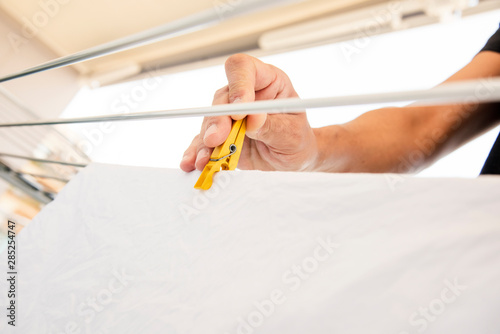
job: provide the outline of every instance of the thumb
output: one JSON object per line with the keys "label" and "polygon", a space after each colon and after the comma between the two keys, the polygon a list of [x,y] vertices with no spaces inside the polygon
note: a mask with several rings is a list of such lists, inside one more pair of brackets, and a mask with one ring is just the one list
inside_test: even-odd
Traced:
{"label": "thumb", "polygon": [[[228,103],[242,103],[255,101],[255,91],[256,89],[255,84],[256,70],[253,58],[247,55],[241,54],[237,54],[228,58],[225,64],[226,75],[228,80]],[[234,115],[231,117],[235,120],[245,119],[246,115]],[[247,118],[247,130],[249,125],[253,123]]]}
{"label": "thumb", "polygon": [[256,59],[247,55],[241,54],[237,54],[228,58],[225,64],[225,69],[228,82],[228,103],[234,103],[251,102],[255,101],[256,81],[257,70],[255,64]]}
{"label": "thumb", "polygon": [[221,145],[227,138],[230,132],[232,123],[230,117],[226,116],[221,116],[217,117],[206,117],[203,122],[202,129],[200,134],[204,144],[208,147],[215,147]]}

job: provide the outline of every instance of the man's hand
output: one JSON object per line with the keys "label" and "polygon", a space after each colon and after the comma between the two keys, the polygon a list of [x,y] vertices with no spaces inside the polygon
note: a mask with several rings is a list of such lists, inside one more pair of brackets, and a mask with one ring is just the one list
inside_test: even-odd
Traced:
{"label": "man's hand", "polygon": [[[335,172],[404,172],[420,170],[475,137],[500,123],[497,103],[477,104],[471,103],[440,106],[409,106],[402,108],[385,108],[368,112],[350,122],[340,125],[333,125],[315,129],[310,128],[305,113],[260,115],[249,115],[247,119],[247,137],[240,158],[239,168],[244,169]],[[215,93],[214,104],[246,102],[261,100],[298,97],[287,75],[277,68],[245,55],[234,55],[226,63],[226,72],[229,84]],[[231,129],[231,117],[206,117],[203,122],[201,130],[185,153],[180,167],[185,171],[202,170],[207,163],[213,149],[225,141]],[[500,76],[500,53],[485,51],[479,53],[470,63],[447,80],[447,82]],[[232,119],[237,119],[245,116],[236,116]]]}
{"label": "man's hand", "polygon": [[[237,168],[244,169],[273,170],[303,171],[312,169],[317,158],[318,152],[315,136],[307,120],[306,113],[248,115],[246,138]],[[229,57],[226,62],[225,68],[228,81],[228,85],[220,89],[215,93],[213,105],[221,104],[251,102],[258,100],[265,100],[298,97],[287,75],[279,69],[247,55],[240,54]],[[180,165],[182,170],[189,172],[195,169],[202,170],[208,162],[214,147],[221,145],[227,138],[231,129],[232,119],[243,119],[244,115],[237,116],[205,117],[202,125],[200,134],[196,136],[185,153]]]}

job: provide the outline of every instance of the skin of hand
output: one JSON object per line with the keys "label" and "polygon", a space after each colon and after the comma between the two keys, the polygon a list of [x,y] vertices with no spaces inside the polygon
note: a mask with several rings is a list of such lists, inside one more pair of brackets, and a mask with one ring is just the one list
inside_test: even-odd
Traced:
{"label": "skin of hand", "polygon": [[[248,115],[246,136],[238,165],[240,169],[280,170],[302,171],[310,170],[318,155],[314,132],[309,125],[305,112],[301,113]],[[288,76],[280,69],[244,54],[238,54],[230,57],[225,64],[226,75],[228,80],[228,85],[218,90],[214,95],[213,105],[221,104],[250,102],[263,100],[298,97]],[[202,170],[207,163],[214,147],[221,145],[226,139],[231,129],[232,120],[243,119],[245,115],[236,116],[206,117],[203,121],[200,134],[195,137],[185,153],[180,165],[182,170],[189,172],[195,169]]]}
{"label": "skin of hand", "polygon": [[[477,104],[471,95],[471,103],[440,106],[409,106],[401,108],[386,108],[370,111],[346,124],[310,129],[305,113],[269,115],[249,115],[247,119],[247,135],[238,168],[243,169],[340,172],[390,172],[395,173],[414,172],[426,167],[445,155],[500,123],[499,103]],[[226,63],[228,85],[215,93],[214,104],[246,102],[261,100],[294,97],[298,96],[285,73],[273,66],[264,63],[250,56],[240,54],[230,57]],[[214,147],[223,143],[228,136],[231,126],[231,117],[206,117],[203,122],[201,130],[185,153],[180,168],[188,172],[195,169],[202,170],[206,164]],[[478,94],[488,93],[487,77],[500,76],[500,54],[487,51],[480,53],[467,65],[444,82],[484,78],[484,87],[478,87]]]}

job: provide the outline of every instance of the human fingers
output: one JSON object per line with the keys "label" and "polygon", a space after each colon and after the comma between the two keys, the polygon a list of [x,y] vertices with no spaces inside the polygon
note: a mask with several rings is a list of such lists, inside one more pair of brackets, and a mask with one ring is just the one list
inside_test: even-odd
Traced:
{"label": "human fingers", "polygon": [[199,135],[195,136],[191,144],[190,145],[186,150],[180,163],[180,167],[182,171],[188,172],[192,172],[195,168],[195,164],[197,156],[197,148],[200,142]]}

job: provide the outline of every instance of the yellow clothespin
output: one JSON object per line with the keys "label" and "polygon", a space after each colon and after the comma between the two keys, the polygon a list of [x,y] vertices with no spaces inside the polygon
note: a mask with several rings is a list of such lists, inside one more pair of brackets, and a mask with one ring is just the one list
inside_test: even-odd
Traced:
{"label": "yellow clothespin", "polygon": [[233,120],[232,128],[226,141],[221,145],[215,148],[209,161],[202,172],[194,188],[206,190],[210,189],[213,181],[213,174],[222,170],[235,170],[237,166],[243,145],[246,129],[246,118],[234,122]]}

